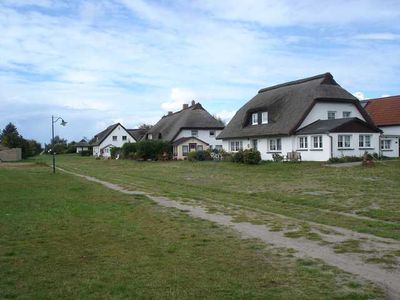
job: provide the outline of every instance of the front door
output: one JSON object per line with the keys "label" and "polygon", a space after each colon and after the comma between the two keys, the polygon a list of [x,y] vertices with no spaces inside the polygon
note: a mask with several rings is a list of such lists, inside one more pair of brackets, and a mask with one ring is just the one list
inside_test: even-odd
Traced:
{"label": "front door", "polygon": [[252,147],[254,150],[258,150],[258,140],[257,139],[253,139],[252,142]]}
{"label": "front door", "polygon": [[198,150],[197,149],[197,144],[195,143],[189,143],[189,152],[194,151]]}

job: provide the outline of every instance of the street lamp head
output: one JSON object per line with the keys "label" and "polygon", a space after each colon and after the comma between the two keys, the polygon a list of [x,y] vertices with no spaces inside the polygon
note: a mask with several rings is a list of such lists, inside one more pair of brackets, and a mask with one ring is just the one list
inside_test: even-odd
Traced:
{"label": "street lamp head", "polygon": [[67,122],[62,119],[61,120],[60,126],[61,125],[62,126],[66,126]]}

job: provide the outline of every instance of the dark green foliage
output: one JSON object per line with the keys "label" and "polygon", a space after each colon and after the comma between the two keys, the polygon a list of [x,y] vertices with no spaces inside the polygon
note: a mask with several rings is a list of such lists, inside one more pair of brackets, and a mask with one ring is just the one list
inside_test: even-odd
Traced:
{"label": "dark green foliage", "polygon": [[69,143],[68,144],[66,150],[65,154],[66,153],[76,153],[76,143],[77,142],[73,141]]}
{"label": "dark green foliage", "polygon": [[243,162],[246,164],[258,164],[261,160],[261,155],[259,151],[252,149],[248,149],[243,151]]}
{"label": "dark green foliage", "polygon": [[201,161],[212,160],[210,151],[204,150],[199,150],[197,151],[193,151],[188,153],[188,160],[191,161]]}
{"label": "dark green foliage", "polygon": [[143,141],[140,141],[136,143],[126,143],[122,146],[121,151],[123,158],[128,159],[147,160],[149,159],[154,160],[158,160],[169,159],[172,155],[172,147],[171,143],[165,141],[159,140],[147,140]]}
{"label": "dark green foliage", "polygon": [[0,137],[0,143],[7,147],[12,148],[21,148],[23,158],[27,158],[39,154],[42,150],[41,144],[34,140],[27,140],[22,137],[19,133],[17,129],[14,124],[10,123],[1,131]]}
{"label": "dark green foliage", "polygon": [[137,151],[137,146],[136,148],[137,143],[126,143],[122,146],[121,151],[122,149],[122,154],[125,159],[134,159],[135,154]]}
{"label": "dark green foliage", "polygon": [[122,153],[122,148],[118,147],[112,147],[110,150],[111,158],[115,159],[116,157]]}
{"label": "dark green foliage", "polygon": [[333,157],[328,160],[329,163],[338,163],[355,162],[362,161],[363,159],[363,157],[353,156],[345,156],[341,157]]}
{"label": "dark green foliage", "polygon": [[232,155],[232,161],[238,163],[243,163],[244,161],[244,159],[243,150],[241,150],[237,152]]}
{"label": "dark green foliage", "polygon": [[244,150],[241,150],[237,152],[232,155],[232,161],[237,163],[254,164],[258,164],[261,160],[261,155],[259,151],[252,149],[248,149]]}

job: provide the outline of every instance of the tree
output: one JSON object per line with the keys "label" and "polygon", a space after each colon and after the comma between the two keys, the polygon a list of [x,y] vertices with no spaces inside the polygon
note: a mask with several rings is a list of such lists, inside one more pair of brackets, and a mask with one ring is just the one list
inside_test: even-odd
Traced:
{"label": "tree", "polygon": [[147,131],[151,129],[151,128],[154,126],[150,124],[146,124],[144,123],[140,125],[139,124],[138,129],[142,129]]}
{"label": "tree", "polygon": [[1,135],[0,136],[0,141],[3,145],[7,147],[12,148],[20,147],[22,143],[23,138],[22,137],[19,133],[15,125],[10,122],[2,131]]}

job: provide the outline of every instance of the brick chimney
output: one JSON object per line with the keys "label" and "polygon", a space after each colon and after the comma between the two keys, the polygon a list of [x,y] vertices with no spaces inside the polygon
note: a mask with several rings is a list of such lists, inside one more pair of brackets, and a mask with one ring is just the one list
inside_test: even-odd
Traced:
{"label": "brick chimney", "polygon": [[189,106],[189,105],[185,103],[184,105],[183,103],[183,109],[187,109]]}
{"label": "brick chimney", "polygon": [[172,111],[168,111],[168,115],[172,115],[174,113]]}

